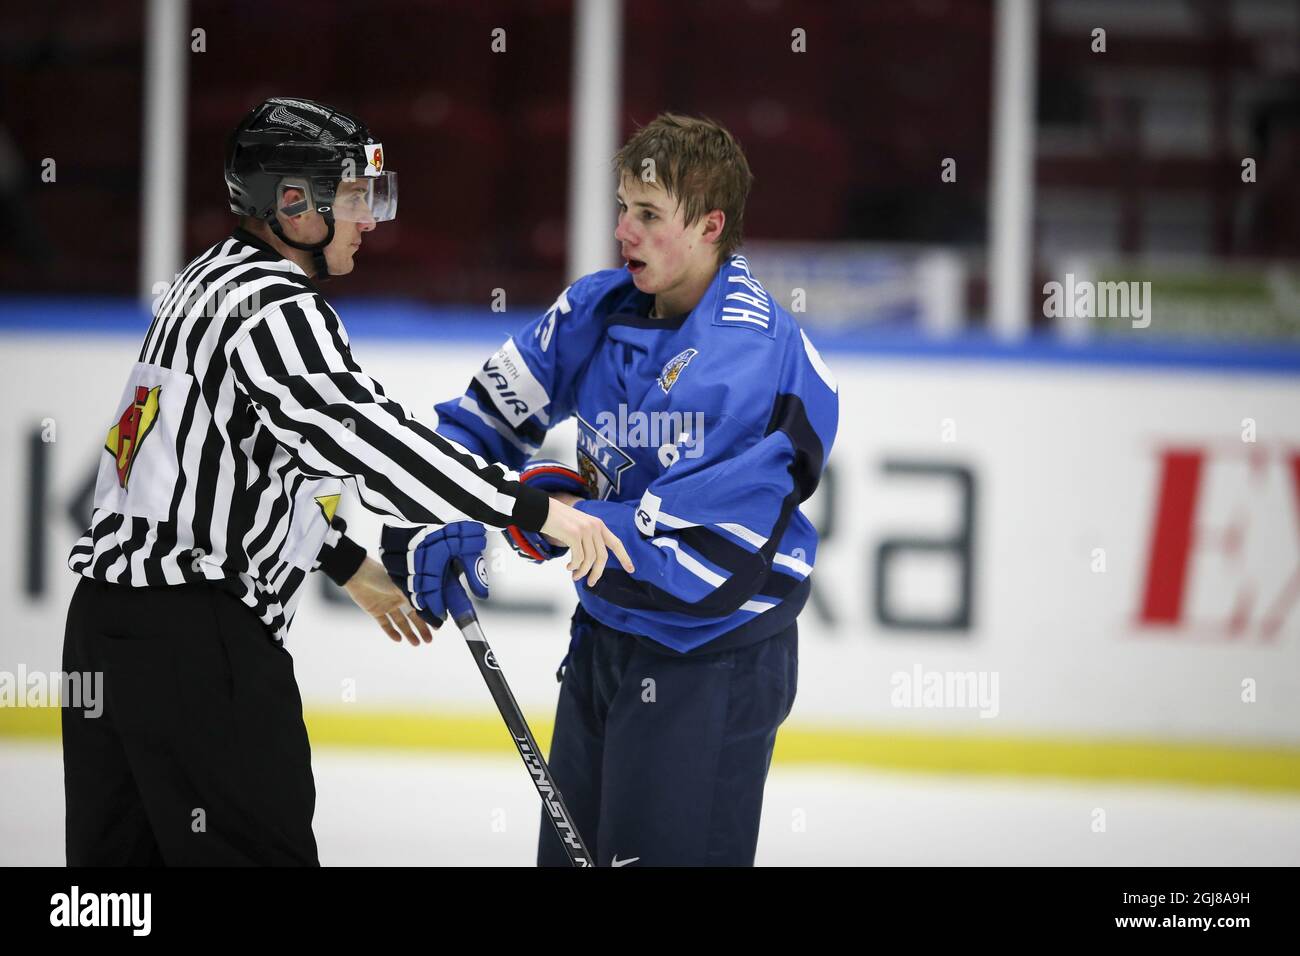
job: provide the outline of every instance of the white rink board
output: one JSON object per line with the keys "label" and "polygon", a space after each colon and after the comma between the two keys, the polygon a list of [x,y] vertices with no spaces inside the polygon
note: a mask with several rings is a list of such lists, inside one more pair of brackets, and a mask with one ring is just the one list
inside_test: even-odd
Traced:
{"label": "white rink board", "polygon": [[[1284,456],[1300,453],[1300,378],[1153,368],[870,357],[823,350],[841,385],[841,428],[831,461],[836,471],[832,536],[819,553],[814,588],[837,622],[831,626],[810,606],[801,619],[800,687],[791,724],[948,730],[978,734],[1054,734],[1300,745],[1300,595],[1291,607],[1281,595],[1300,564],[1300,495]],[[66,514],[71,499],[93,467],[139,341],[134,337],[0,334],[0,443],[5,486],[22,505],[0,527],[0,670],[58,670],[65,606],[76,581],[63,563],[77,533]],[[458,635],[448,631],[431,647],[394,646],[355,609],[328,605],[314,587],[306,596],[289,641],[307,706],[491,711],[486,692]],[[885,474],[885,460],[960,465],[974,477],[973,589],[970,629],[954,631],[888,629],[874,618],[876,547],[893,536],[947,537],[960,517],[954,482]],[[503,551],[494,562],[494,595],[514,601],[551,601],[553,614],[504,614],[488,606],[483,624],[517,696],[531,715],[549,716],[573,598],[562,566],[532,567]],[[1156,629],[1139,624],[1162,476],[1161,447],[1202,448],[1204,456],[1180,614],[1175,625]],[[494,345],[361,339],[352,343],[359,362],[417,414],[431,418],[432,404],[459,390]],[[891,703],[891,675],[916,669],[997,674],[997,715],[982,719],[976,709],[899,708]],[[35,602],[23,594],[30,431],[46,418],[55,423],[46,511],[46,593]],[[901,614],[944,613],[955,595],[955,570],[941,558],[899,558],[892,601]],[[373,554],[379,524],[352,499],[341,511]],[[571,429],[546,450],[572,459]],[[827,497],[825,484],[807,510],[820,524]],[[1256,681],[1256,702],[1241,701],[1245,679]],[[1243,419],[1253,419],[1257,441],[1242,442]],[[1105,550],[1105,572],[1092,570],[1097,547]],[[344,681],[354,681],[355,702],[344,704]]]}

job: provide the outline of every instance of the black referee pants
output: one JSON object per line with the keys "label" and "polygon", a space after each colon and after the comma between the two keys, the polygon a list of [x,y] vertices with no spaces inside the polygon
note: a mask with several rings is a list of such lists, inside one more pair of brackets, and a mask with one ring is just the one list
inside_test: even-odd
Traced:
{"label": "black referee pants", "polygon": [[62,712],[67,865],[319,865],[311,824],[316,800],[309,745],[289,652],[273,643],[257,616],[233,596],[205,584],[139,588],[81,579],[68,611],[62,665],[65,672],[102,672],[104,706],[98,718],[65,705]]}

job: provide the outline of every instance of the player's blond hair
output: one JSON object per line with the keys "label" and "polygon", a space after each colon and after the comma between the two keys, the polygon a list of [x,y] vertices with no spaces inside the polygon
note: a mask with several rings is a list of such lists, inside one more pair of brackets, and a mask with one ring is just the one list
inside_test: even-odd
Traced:
{"label": "player's blond hair", "polygon": [[725,213],[725,223],[717,244],[720,263],[735,252],[742,242],[744,208],[754,179],[741,146],[727,129],[707,117],[698,118],[666,112],[635,132],[614,158],[613,164],[620,177],[626,174],[642,181],[657,183],[682,208],[686,226],[692,225],[714,208]]}

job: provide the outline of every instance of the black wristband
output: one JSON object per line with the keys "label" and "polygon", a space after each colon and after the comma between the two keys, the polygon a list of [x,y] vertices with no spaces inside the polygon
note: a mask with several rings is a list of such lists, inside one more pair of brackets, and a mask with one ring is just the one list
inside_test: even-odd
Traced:
{"label": "black wristband", "polygon": [[320,569],[335,583],[341,587],[347,583],[360,567],[367,555],[366,550],[357,543],[345,535],[341,535],[337,544],[331,548],[323,550],[319,559]]}
{"label": "black wristband", "polygon": [[526,531],[540,532],[549,517],[550,496],[538,488],[516,483],[518,487],[518,494],[512,516],[513,524]]}

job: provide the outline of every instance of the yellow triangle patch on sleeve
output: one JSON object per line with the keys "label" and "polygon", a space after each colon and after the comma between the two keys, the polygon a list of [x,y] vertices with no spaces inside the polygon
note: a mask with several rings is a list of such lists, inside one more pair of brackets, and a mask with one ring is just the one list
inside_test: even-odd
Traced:
{"label": "yellow triangle patch on sleeve", "polygon": [[334,495],[319,496],[314,499],[320,508],[327,522],[332,524],[341,496],[341,494],[332,494]]}

